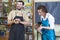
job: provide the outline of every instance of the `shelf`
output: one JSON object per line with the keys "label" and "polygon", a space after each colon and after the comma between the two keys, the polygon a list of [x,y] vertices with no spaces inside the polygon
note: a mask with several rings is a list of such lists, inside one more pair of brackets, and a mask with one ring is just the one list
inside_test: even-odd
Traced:
{"label": "shelf", "polygon": [[0,4],[2,1],[3,0],[0,0]]}
{"label": "shelf", "polygon": [[1,25],[6,25],[4,24],[0,24]]}
{"label": "shelf", "polygon": [[3,7],[2,0],[0,0],[0,12],[4,11],[3,10]]}
{"label": "shelf", "polygon": [[27,32],[25,33],[29,35],[30,34],[31,36],[32,32]]}
{"label": "shelf", "polygon": [[0,17],[0,19],[5,19],[6,21],[7,17]]}

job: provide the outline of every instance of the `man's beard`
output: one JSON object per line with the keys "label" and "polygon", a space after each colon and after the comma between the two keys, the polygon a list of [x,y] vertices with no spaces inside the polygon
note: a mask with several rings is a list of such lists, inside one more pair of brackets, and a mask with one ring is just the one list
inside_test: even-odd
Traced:
{"label": "man's beard", "polygon": [[20,10],[22,9],[17,7],[17,8],[15,9]]}
{"label": "man's beard", "polygon": [[22,9],[17,9],[20,10]]}
{"label": "man's beard", "polygon": [[17,10],[21,10],[21,8],[17,8]]}

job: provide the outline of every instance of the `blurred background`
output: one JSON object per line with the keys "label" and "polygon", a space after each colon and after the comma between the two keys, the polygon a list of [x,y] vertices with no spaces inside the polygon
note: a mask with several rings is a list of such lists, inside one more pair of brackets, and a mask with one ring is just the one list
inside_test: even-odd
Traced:
{"label": "blurred background", "polygon": [[[30,9],[26,11],[30,11],[27,14],[30,19],[31,25],[28,26],[28,27],[25,27],[26,31],[25,31],[25,40],[33,40],[33,37],[32,36],[34,36],[34,38],[35,40],[41,40],[41,34],[39,33],[32,27],[32,20],[34,19],[32,17],[34,17],[32,15],[33,14],[32,12],[35,11],[34,15],[35,15],[35,23],[37,23],[38,21],[40,21],[40,18],[39,15],[37,14],[37,11],[36,9],[39,5],[44,5],[47,6],[48,11],[55,17],[55,33],[56,33],[56,40],[60,40],[60,0],[34,0],[34,2],[32,0],[21,0],[24,1],[25,5],[24,6],[27,9]],[[16,1],[19,1],[19,0],[0,0],[0,40],[8,40],[9,32],[10,31],[10,25],[7,25],[7,16],[11,10],[15,10],[16,9]],[[31,30],[34,29],[34,32]],[[33,8],[35,8],[35,10]],[[35,3],[33,4],[33,3]],[[36,4],[34,5],[34,4]],[[34,10],[32,11],[32,10]],[[34,7],[33,7],[34,6]],[[31,13],[30,13],[31,12]]]}
{"label": "blurred background", "polygon": [[[8,40],[9,37],[10,25],[7,25],[7,17],[9,13],[11,10],[15,10],[16,8],[16,2],[19,1],[21,0],[19,0],[0,0],[0,40]],[[32,40],[32,5],[32,0],[23,0],[21,1],[24,1],[25,4],[24,7],[29,10],[26,10],[28,13],[27,14],[30,20],[31,24],[31,25],[30,25],[27,27],[25,27],[25,40]],[[28,12],[28,11],[29,11],[30,12]],[[28,37],[28,38],[27,39],[27,37]]]}

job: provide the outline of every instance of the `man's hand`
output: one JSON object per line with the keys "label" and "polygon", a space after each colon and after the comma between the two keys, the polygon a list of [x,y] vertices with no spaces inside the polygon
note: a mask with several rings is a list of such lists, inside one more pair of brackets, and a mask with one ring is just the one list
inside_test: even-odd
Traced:
{"label": "man's hand", "polygon": [[22,21],[19,19],[15,19],[14,22],[16,24],[18,24]]}

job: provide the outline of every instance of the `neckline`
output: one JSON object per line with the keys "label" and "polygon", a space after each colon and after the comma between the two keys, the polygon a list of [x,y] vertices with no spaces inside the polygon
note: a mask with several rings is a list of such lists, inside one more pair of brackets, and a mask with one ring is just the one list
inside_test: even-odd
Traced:
{"label": "neckline", "polygon": [[19,17],[24,17],[22,16],[16,16]]}

